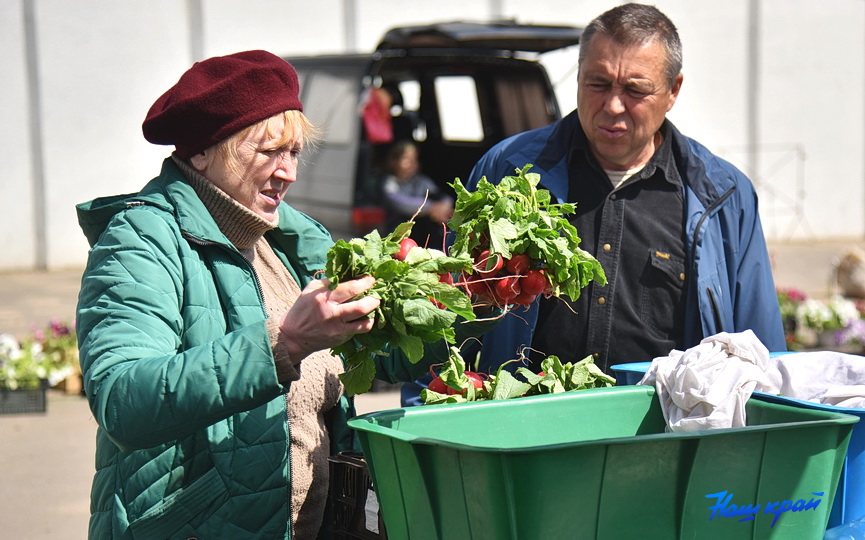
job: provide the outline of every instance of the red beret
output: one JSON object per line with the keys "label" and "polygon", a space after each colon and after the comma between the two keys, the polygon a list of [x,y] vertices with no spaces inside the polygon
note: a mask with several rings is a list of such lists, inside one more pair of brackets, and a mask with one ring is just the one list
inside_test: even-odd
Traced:
{"label": "red beret", "polygon": [[209,59],[196,63],[182,75],[178,82],[166,92],[152,105],[142,126],[145,139],[155,144],[175,145],[177,154],[184,159],[197,154],[249,126],[283,111],[292,110],[302,111],[297,74],[288,62],[266,51],[254,50]]}

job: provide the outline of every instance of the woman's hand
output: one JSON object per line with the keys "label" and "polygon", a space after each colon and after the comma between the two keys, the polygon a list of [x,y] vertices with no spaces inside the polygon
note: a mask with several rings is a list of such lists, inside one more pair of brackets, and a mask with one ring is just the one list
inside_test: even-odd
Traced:
{"label": "woman's hand", "polygon": [[325,280],[314,280],[305,287],[293,306],[286,314],[280,324],[280,330],[284,339],[292,362],[296,365],[313,352],[336,346],[345,342],[356,334],[368,332],[373,328],[375,318],[365,317],[379,306],[380,300],[373,297],[366,297],[352,301],[351,299],[372,287],[375,282],[374,278],[369,276],[341,283],[333,290],[328,289],[329,282]]}

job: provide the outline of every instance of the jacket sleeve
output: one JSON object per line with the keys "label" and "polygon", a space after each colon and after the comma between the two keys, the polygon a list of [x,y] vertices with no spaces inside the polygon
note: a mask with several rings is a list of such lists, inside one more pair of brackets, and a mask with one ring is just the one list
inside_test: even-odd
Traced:
{"label": "jacket sleeve", "polygon": [[731,285],[733,293],[733,318],[736,333],[750,328],[769,350],[775,352],[786,351],[786,343],[777,295],[767,246],[758,212],[757,196],[750,182],[744,183],[739,181],[740,196],[746,197],[742,204],[744,211],[740,212],[739,247],[734,281]]}
{"label": "jacket sleeve", "polygon": [[[179,438],[238,412],[255,408],[278,396],[283,391],[277,380],[264,317],[257,323],[226,334],[217,317],[204,323],[213,306],[183,305],[184,287],[190,277],[182,256],[193,256],[191,251],[181,249],[185,242],[175,224],[158,210],[145,206],[122,212],[116,216],[91,251],[82,282],[76,320],[85,390],[96,422],[121,449],[145,448]],[[183,336],[191,328],[185,328],[182,310],[200,310],[202,324],[213,325],[213,340],[185,348]]]}

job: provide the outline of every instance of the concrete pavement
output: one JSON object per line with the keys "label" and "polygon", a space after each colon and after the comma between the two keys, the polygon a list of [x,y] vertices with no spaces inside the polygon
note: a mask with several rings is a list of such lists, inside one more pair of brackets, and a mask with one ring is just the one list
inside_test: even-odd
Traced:
{"label": "concrete pavement", "polygon": [[[86,538],[89,509],[89,491],[93,471],[96,425],[83,398],[52,390],[48,394],[48,405],[46,414],[0,416],[0,537],[24,540],[58,539],[73,540]],[[0,272],[0,333],[10,333],[20,338],[29,335],[34,325],[42,327],[55,317],[68,322],[73,319],[81,268],[47,272]],[[865,239],[833,241],[771,244],[770,249],[776,282],[779,287],[796,287],[812,297],[825,297],[832,292],[832,262],[853,245],[865,248]],[[398,394],[394,391],[368,393],[357,398],[359,413],[399,407]]]}

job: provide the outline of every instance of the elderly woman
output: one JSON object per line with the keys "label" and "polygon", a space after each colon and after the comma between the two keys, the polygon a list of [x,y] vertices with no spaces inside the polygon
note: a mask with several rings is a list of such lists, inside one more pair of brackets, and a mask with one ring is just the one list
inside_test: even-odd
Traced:
{"label": "elderly woman", "polygon": [[[299,155],[314,139],[315,130],[302,113],[296,73],[289,63],[265,51],[249,51],[197,62],[151,108],[142,126],[147,141],[176,147],[159,174],[138,193],[98,199],[78,206],[80,223],[92,247],[80,290],[77,323],[86,393],[97,424],[96,473],[92,489],[90,536],[94,538],[315,538],[326,534],[329,523],[324,514],[329,481],[327,457],[338,450],[358,447],[344,421],[354,412],[338,378],[344,364],[327,350],[371,328],[373,320],[364,317],[379,305],[375,298],[352,299],[372,285],[372,277],[349,281],[331,290],[314,274],[323,268],[332,239],[322,226],[283,202],[289,187],[295,180]],[[391,381],[413,379],[444,356],[444,343],[435,345],[417,366],[404,361],[397,352],[378,365],[380,378]],[[466,333],[484,329],[478,324]]]}

